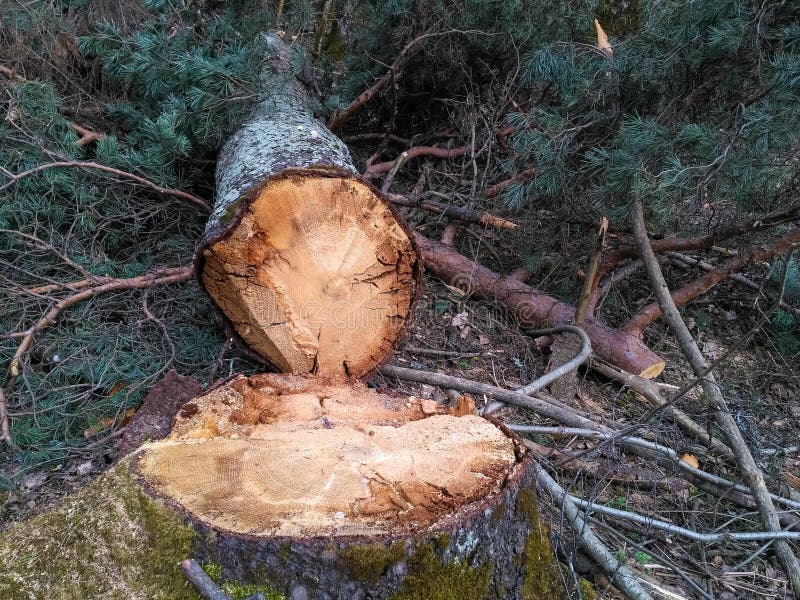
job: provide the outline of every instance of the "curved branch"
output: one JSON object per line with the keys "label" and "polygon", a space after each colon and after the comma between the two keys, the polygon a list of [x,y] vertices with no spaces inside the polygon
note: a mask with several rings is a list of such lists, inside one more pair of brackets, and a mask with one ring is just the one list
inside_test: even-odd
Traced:
{"label": "curved branch", "polygon": [[137,277],[122,279],[117,279],[89,288],[67,297],[57,302],[34,326],[27,330],[11,361],[10,370],[12,378],[17,376],[19,372],[19,362],[21,358],[30,347],[36,334],[53,323],[64,310],[86,299],[111,291],[148,288],[153,286],[186,281],[194,276],[193,265],[186,265],[180,267],[161,269]]}
{"label": "curved branch", "polygon": [[161,186],[143,177],[91,161],[58,161],[40,165],[26,171],[10,175],[10,180],[0,187],[0,193],[18,183],[21,179],[49,169],[58,168],[70,168],[93,169],[113,174],[136,182],[164,195],[174,196],[191,202],[202,208],[207,212],[211,211],[210,205],[203,199],[190,193],[180,190]]}
{"label": "curved branch", "polygon": [[[472,151],[472,145],[466,145],[449,149],[430,146],[418,146],[411,148],[403,153],[405,155],[404,162],[419,156],[431,156],[443,159],[466,155]],[[364,174],[365,179],[372,179],[383,173],[390,172],[398,160],[370,164]]]}

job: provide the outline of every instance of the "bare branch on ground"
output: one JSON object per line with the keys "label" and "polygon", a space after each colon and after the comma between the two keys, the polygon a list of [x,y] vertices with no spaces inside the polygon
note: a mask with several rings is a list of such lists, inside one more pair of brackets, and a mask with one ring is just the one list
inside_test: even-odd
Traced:
{"label": "bare branch on ground", "polygon": [[[668,324],[674,333],[695,374],[702,379],[701,383],[715,416],[715,420],[729,440],[743,476],[756,502],[762,522],[767,530],[775,532],[781,531],[780,521],[765,483],[763,474],[753,458],[735,421],[728,410],[722,392],[695,341],[681,317],[664,278],[647,234],[641,203],[636,201],[633,208],[632,217],[635,237],[650,278],[654,292]],[[779,540],[774,543],[775,552],[783,566],[795,595],[800,596],[800,563],[786,540]],[[776,242],[773,246],[785,247],[783,251],[791,250],[800,240],[800,228],[781,238],[782,243]]]}

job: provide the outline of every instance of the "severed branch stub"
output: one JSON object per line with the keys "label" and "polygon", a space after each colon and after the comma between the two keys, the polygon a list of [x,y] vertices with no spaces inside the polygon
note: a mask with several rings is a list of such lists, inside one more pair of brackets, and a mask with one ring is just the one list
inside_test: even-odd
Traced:
{"label": "severed branch stub", "polygon": [[412,236],[377,190],[358,177],[346,146],[314,117],[308,92],[291,72],[290,50],[275,34],[264,34],[272,53],[262,77],[267,96],[223,148],[218,164],[216,204],[197,255],[197,269],[206,289],[248,345],[281,371],[360,377],[371,372],[387,357],[404,328],[418,292],[421,268]]}

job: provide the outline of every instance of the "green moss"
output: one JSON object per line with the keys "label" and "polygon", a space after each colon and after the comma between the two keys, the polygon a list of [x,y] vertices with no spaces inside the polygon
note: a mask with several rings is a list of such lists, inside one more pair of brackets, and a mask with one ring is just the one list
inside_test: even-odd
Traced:
{"label": "green moss", "polygon": [[581,597],[585,600],[594,600],[598,597],[598,593],[594,587],[590,582],[585,579],[581,578],[579,581],[579,586],[581,593]]}
{"label": "green moss", "polygon": [[470,567],[466,563],[454,561],[444,565],[430,545],[420,545],[409,562],[409,572],[400,590],[392,596],[390,600],[481,600],[488,592],[490,583],[491,567],[487,564],[478,569]]}
{"label": "green moss", "polygon": [[225,226],[229,225],[233,220],[236,216],[238,210],[241,204],[241,200],[236,200],[230,204],[220,218],[220,225]]}
{"label": "green moss", "polygon": [[209,562],[203,564],[202,567],[203,570],[210,578],[216,582],[218,582],[222,579],[223,571],[223,566],[216,563]]}
{"label": "green moss", "polygon": [[404,542],[396,542],[387,547],[381,544],[353,546],[346,548],[340,552],[339,559],[347,571],[358,581],[369,583],[376,583],[388,568],[406,558],[406,547]]}
{"label": "green moss", "polygon": [[525,549],[521,558],[524,562],[526,574],[522,589],[522,599],[527,600],[552,600],[566,597],[565,588],[550,540],[548,527],[540,521],[535,492],[531,490],[521,490],[517,499],[517,514],[531,521],[532,529],[526,541]]}
{"label": "green moss", "polygon": [[231,581],[224,581],[219,587],[234,600],[242,600],[260,591],[267,600],[286,600],[286,596],[268,586],[251,584],[243,584]]}
{"label": "green moss", "polygon": [[174,511],[143,493],[132,481],[127,465],[122,463],[55,508],[21,523],[0,535],[0,597],[9,600],[33,598],[79,598],[193,600],[200,598],[180,571],[178,563],[191,555],[195,531],[182,523]]}
{"label": "green moss", "polygon": [[258,584],[245,584],[223,578],[224,567],[218,564],[209,562],[202,565],[204,572],[227,594],[234,600],[241,600],[258,592],[262,593],[268,600],[286,600],[286,596],[268,585]]}

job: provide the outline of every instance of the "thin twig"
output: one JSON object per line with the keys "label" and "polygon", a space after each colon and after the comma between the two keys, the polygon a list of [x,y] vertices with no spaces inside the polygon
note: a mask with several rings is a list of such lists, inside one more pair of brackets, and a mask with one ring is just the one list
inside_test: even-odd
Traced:
{"label": "thin twig", "polygon": [[408,346],[403,349],[410,353],[445,358],[472,358],[481,356],[483,353],[466,353],[464,352],[425,348],[413,346]]}
{"label": "thin twig", "polygon": [[208,576],[194,559],[188,559],[180,562],[180,567],[189,582],[191,582],[200,594],[207,600],[231,600],[231,598],[217,586],[215,582]]}
{"label": "thin twig", "polygon": [[381,187],[381,194],[387,194],[393,183],[395,177],[402,166],[408,158],[408,152],[402,152],[397,158],[387,175]]}
{"label": "thin twig", "polygon": [[678,526],[672,523],[629,511],[622,510],[590,502],[569,494],[571,500],[586,511],[587,515],[593,512],[637,523],[650,529],[662,531],[694,541],[709,544],[728,541],[796,540],[800,540],[800,532],[785,531],[745,532],[701,533]]}
{"label": "thin twig", "polygon": [[544,468],[534,461],[533,466],[536,474],[538,486],[547,491],[561,509],[576,535],[581,546],[601,567],[611,581],[632,600],[652,600],[652,596],[645,590],[631,570],[624,564],[619,562],[590,528],[586,522],[580,515],[578,508],[566,492],[547,472]]}
{"label": "thin twig", "polygon": [[15,174],[8,175],[10,180],[0,187],[1,192],[18,183],[21,179],[49,169],[58,168],[69,168],[94,169],[113,174],[136,182],[152,189],[161,194],[177,197],[187,200],[201,207],[207,212],[211,211],[210,205],[203,199],[190,193],[180,190],[161,186],[143,177],[91,161],[58,161],[39,165],[31,169]]}
{"label": "thin twig", "polygon": [[[711,406],[715,412],[715,420],[729,440],[745,480],[756,502],[762,522],[767,530],[777,532],[781,530],[780,521],[765,484],[763,475],[752,456],[735,421],[728,410],[720,388],[716,381],[696,343],[680,315],[662,273],[655,254],[652,249],[646,229],[641,203],[636,200],[632,213],[634,234],[660,307],[668,324],[675,334],[682,349],[697,376],[702,376],[702,386]],[[800,597],[800,564],[790,545],[785,540],[777,540],[774,545],[775,551],[789,579],[795,595]],[[797,236],[797,241],[793,243],[785,237],[781,239],[790,245],[784,251],[789,250],[789,259],[793,246],[800,242],[800,229],[791,232]],[[787,259],[780,295],[782,299],[788,267]]]}

